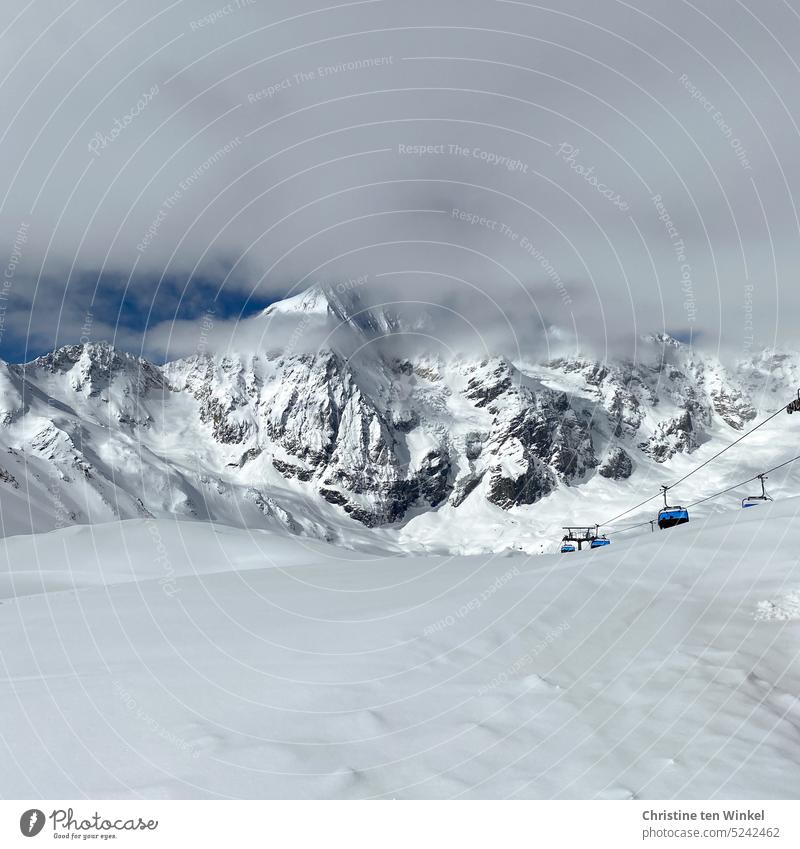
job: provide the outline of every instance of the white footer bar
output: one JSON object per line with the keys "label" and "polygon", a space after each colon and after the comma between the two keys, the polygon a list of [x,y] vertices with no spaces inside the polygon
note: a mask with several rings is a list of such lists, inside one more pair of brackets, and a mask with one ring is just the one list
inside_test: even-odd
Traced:
{"label": "white footer bar", "polygon": [[756,844],[765,847],[800,847],[800,803],[792,801],[703,802],[501,801],[344,801],[56,801],[0,801],[0,846],[22,846],[78,844],[153,847],[279,847],[285,849],[294,847],[341,846],[350,849],[421,849],[427,847],[498,849],[569,847],[613,847],[617,849],[636,846],[739,847]]}

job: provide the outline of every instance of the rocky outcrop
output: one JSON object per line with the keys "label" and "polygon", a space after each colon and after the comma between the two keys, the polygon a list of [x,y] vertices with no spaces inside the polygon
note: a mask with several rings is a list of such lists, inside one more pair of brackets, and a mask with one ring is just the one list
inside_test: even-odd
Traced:
{"label": "rocky outcrop", "polygon": [[86,399],[100,402],[101,407],[97,411],[102,419],[111,421],[115,426],[146,427],[152,422],[152,415],[143,401],[150,393],[165,389],[164,375],[159,367],[139,357],[119,351],[107,343],[66,346],[21,366],[21,376],[32,384],[39,386],[47,397],[57,398],[60,388],[65,384],[57,378],[64,376],[69,392]]}
{"label": "rocky outcrop", "polygon": [[488,483],[486,496],[489,501],[505,509],[522,504],[531,504],[553,491],[560,481],[568,485],[585,475],[588,470],[596,465],[589,418],[572,408],[567,394],[526,384],[521,376],[508,369],[501,383],[506,387],[493,395],[489,410],[493,417],[486,444],[480,444],[480,459],[486,466]]}
{"label": "rocky outcrop", "polygon": [[677,453],[690,453],[698,447],[698,441],[693,418],[689,411],[685,411],[678,416],[659,422],[654,433],[650,439],[640,445],[643,452],[659,463],[663,463],[670,459]]}
{"label": "rocky outcrop", "polygon": [[598,473],[602,476],[614,480],[623,480],[630,477],[633,471],[633,463],[631,458],[625,450],[619,446],[610,451],[605,459],[598,469]]}
{"label": "rocky outcrop", "polygon": [[725,387],[712,391],[710,395],[715,412],[731,427],[737,430],[742,430],[746,424],[754,419],[757,414],[755,408],[740,392]]}
{"label": "rocky outcrop", "polygon": [[253,502],[258,509],[266,516],[272,518],[277,519],[284,528],[292,534],[299,534],[301,529],[290,513],[279,505],[274,499],[255,488],[250,487],[245,494],[245,498]]}
{"label": "rocky outcrop", "polygon": [[504,358],[496,358],[491,360],[484,360],[476,367],[469,369],[470,375],[464,395],[478,407],[485,407],[512,386],[512,367]]}

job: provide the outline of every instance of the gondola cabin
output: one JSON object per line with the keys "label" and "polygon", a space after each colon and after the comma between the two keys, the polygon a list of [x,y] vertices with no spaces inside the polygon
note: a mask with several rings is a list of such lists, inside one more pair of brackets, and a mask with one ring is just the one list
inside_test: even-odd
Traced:
{"label": "gondola cabin", "polygon": [[603,536],[593,539],[590,546],[591,549],[601,548],[607,546],[611,544],[607,538]]}
{"label": "gondola cabin", "polygon": [[574,545],[570,543],[563,543],[560,550],[562,554],[567,553],[572,553],[576,551],[576,549]]}
{"label": "gondola cabin", "polygon": [[688,510],[679,506],[673,506],[662,509],[658,514],[657,523],[660,529],[665,529],[674,527],[689,522],[689,517]]}
{"label": "gondola cabin", "polygon": [[657,518],[657,523],[660,529],[665,529],[674,527],[689,522],[689,514],[687,509],[680,506],[672,506],[667,503],[667,493],[670,488],[669,486],[662,485],[662,489],[664,498],[664,507],[659,512]]}

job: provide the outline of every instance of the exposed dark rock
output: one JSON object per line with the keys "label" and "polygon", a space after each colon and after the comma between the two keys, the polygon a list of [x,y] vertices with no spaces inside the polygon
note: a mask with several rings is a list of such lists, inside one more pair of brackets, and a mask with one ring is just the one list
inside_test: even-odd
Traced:
{"label": "exposed dark rock", "polygon": [[415,428],[419,426],[420,422],[419,416],[417,412],[412,410],[402,410],[393,412],[392,419],[392,424],[394,429],[402,433],[409,433]]}
{"label": "exposed dark rock", "polygon": [[552,475],[544,465],[534,461],[527,470],[515,477],[497,468],[489,470],[489,482],[487,496],[489,501],[504,509],[508,509],[521,504],[532,504],[551,492],[555,487],[555,482]]}
{"label": "exposed dark rock", "polygon": [[729,426],[737,430],[742,430],[745,424],[753,420],[756,416],[756,410],[740,393],[724,389],[720,389],[711,392],[714,409]]}
{"label": "exposed dark rock", "polygon": [[487,434],[476,432],[471,432],[466,434],[465,439],[465,455],[468,460],[473,461],[477,460],[481,455],[483,449],[483,445],[487,438]]}
{"label": "exposed dark rock", "polygon": [[483,361],[468,382],[465,394],[478,407],[484,407],[494,400],[512,385],[511,369],[507,361],[500,359]]}
{"label": "exposed dark rock", "polygon": [[641,450],[650,456],[658,463],[662,463],[670,459],[677,453],[691,453],[699,446],[691,413],[687,410],[679,416],[660,422],[657,426],[654,435],[647,441],[640,444]]}
{"label": "exposed dark rock", "polygon": [[14,489],[19,489],[19,483],[15,476],[9,472],[4,469],[0,468],[0,481],[10,484]]}
{"label": "exposed dark rock", "polygon": [[297,478],[298,480],[306,482],[311,480],[313,476],[313,471],[303,467],[285,462],[276,458],[272,458],[272,464],[276,470],[286,478]]}
{"label": "exposed dark rock", "polygon": [[446,499],[452,490],[450,479],[451,466],[449,456],[444,452],[431,451],[425,458],[419,470],[419,487],[421,496],[434,508]]}
{"label": "exposed dark rock", "polygon": [[606,459],[598,469],[598,473],[603,477],[615,480],[620,480],[627,479],[632,474],[633,468],[633,463],[627,452],[622,447],[616,447],[610,451]]}

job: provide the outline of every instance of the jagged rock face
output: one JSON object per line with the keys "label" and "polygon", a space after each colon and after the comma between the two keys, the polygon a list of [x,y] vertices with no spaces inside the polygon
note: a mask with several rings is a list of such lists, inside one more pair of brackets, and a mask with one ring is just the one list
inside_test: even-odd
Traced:
{"label": "jagged rock face", "polygon": [[86,477],[90,477],[92,468],[76,445],[70,435],[51,423],[47,423],[42,429],[35,434],[30,441],[30,448],[45,459],[53,463],[61,478],[66,481],[70,480],[68,469],[72,469]]}
{"label": "jagged rock face", "polygon": [[644,417],[642,406],[636,394],[619,386],[613,392],[607,407],[613,426],[613,433],[614,437],[630,436],[636,433],[641,425]]}
{"label": "jagged rock face", "polygon": [[152,420],[151,414],[140,401],[149,394],[165,388],[164,374],[157,366],[139,357],[119,351],[106,343],[67,346],[50,353],[20,367],[20,375],[25,381],[38,386],[49,396],[65,385],[58,377],[65,377],[69,394],[79,395],[86,399],[99,401],[104,407],[100,410],[102,417],[116,424],[134,427],[147,427]]}
{"label": "jagged rock face", "polygon": [[598,473],[602,476],[614,480],[621,480],[629,478],[633,471],[633,462],[627,452],[622,447],[618,447],[611,450],[602,464],[598,469]]}
{"label": "jagged rock face", "polygon": [[[623,460],[618,452],[612,452],[599,471],[605,477],[619,479],[633,473],[631,454],[640,451],[657,462],[663,464],[679,453],[692,453],[706,440],[717,418],[733,429],[740,430],[758,414],[745,388],[748,381],[741,376],[750,375],[764,365],[739,366],[740,375],[731,375],[715,360],[694,355],[691,349],[663,334],[648,340],[658,346],[659,359],[636,363],[624,362],[602,367],[593,362],[577,358],[551,361],[548,367],[566,374],[579,374],[585,379],[587,387],[602,405],[607,414],[612,439],[626,441],[628,450],[622,450],[628,460]],[[751,385],[755,388],[757,379],[750,376]],[[652,426],[647,422],[654,416],[656,420]]]}
{"label": "jagged rock face", "polygon": [[455,483],[450,497],[449,502],[453,507],[459,507],[483,480],[484,472],[479,473],[472,471],[458,478]]}
{"label": "jagged rock face", "polygon": [[756,417],[757,412],[750,402],[739,392],[724,388],[711,391],[714,410],[728,425],[737,430],[742,430],[747,422],[751,421]]}
{"label": "jagged rock face", "polygon": [[[445,447],[432,448],[414,468],[404,461],[406,435],[418,427],[419,413],[404,409],[400,426],[395,426],[392,411],[364,393],[347,361],[333,350],[271,359],[254,357],[247,360],[228,358],[218,364],[206,359],[170,367],[173,386],[186,389],[198,400],[200,420],[210,427],[213,439],[224,444],[248,446],[236,465],[241,467],[264,450],[272,451],[271,465],[286,478],[312,484],[325,500],[342,508],[346,514],[371,527],[400,520],[411,505],[420,501],[432,507],[446,499],[451,489],[449,456]],[[378,373],[390,385],[391,369]],[[414,374],[409,363],[399,370],[405,375]]]}
{"label": "jagged rock face", "polygon": [[474,369],[467,385],[465,395],[479,407],[485,407],[512,386],[512,370],[510,364],[502,358],[495,359],[482,361],[478,367]]}
{"label": "jagged rock face", "polygon": [[[199,403],[199,415],[216,441],[245,448],[235,466],[245,467],[248,457],[265,450],[272,453],[271,466],[286,478],[310,484],[328,502],[369,527],[400,521],[412,506],[435,508],[444,503],[461,504],[483,481],[487,500],[505,509],[538,501],[561,483],[570,484],[586,476],[597,464],[592,441],[590,413],[572,409],[567,393],[529,385],[512,364],[500,357],[460,366],[465,380],[460,391],[446,384],[437,365],[406,360],[375,364],[366,382],[374,391],[368,394],[363,388],[357,368],[332,350],[275,359],[225,360],[215,363],[203,358],[169,366],[171,386],[190,392]],[[486,429],[469,431],[464,439],[452,440],[449,404],[456,394],[485,421]],[[429,443],[423,452],[416,447],[416,442]]]}
{"label": "jagged rock face", "polygon": [[[553,491],[560,481],[568,485],[583,476],[596,465],[589,420],[572,408],[566,393],[542,388],[537,391],[521,382],[517,385],[510,374],[511,367],[506,363],[505,375],[501,380],[503,388],[496,392],[497,383],[493,384],[493,399],[489,407],[493,419],[483,456],[488,465],[488,500],[505,509],[521,504],[531,504]],[[494,368],[493,374],[503,373]]]}
{"label": "jagged rock face", "polygon": [[658,463],[663,463],[671,458],[678,452],[690,453],[696,449],[698,444],[696,436],[694,421],[690,412],[686,411],[680,415],[659,423],[653,436],[648,440],[640,445],[643,452],[650,456]]}
{"label": "jagged rock face", "polygon": [[178,391],[187,391],[199,402],[198,411],[200,421],[209,426],[215,440],[223,444],[240,444],[246,442],[255,433],[255,427],[248,407],[258,390],[257,377],[250,360],[249,367],[247,361],[239,358],[225,357],[215,360],[207,356],[198,356],[185,361],[181,364],[172,364],[165,368],[172,388]]}
{"label": "jagged rock face", "polygon": [[[304,356],[283,361],[281,384],[266,393],[263,400],[267,402],[263,419],[268,437],[282,446],[287,453],[304,461],[315,467],[327,463],[334,451],[345,410],[354,389],[349,376],[341,367],[342,363],[334,353],[321,356]],[[358,406],[358,398],[354,403]]]}
{"label": "jagged rock face", "polygon": [[92,343],[94,344],[66,346],[36,359],[26,365],[26,371],[44,370],[54,373],[69,374],[71,388],[75,391],[95,396],[121,378],[129,380],[131,391],[141,394],[162,384],[163,379],[159,368],[139,357],[119,351],[106,343]]}
{"label": "jagged rock face", "polygon": [[487,497],[490,502],[504,509],[524,504],[532,504],[555,489],[555,479],[544,463],[525,451],[519,443],[513,443],[508,446],[507,456],[512,462],[516,460],[518,464],[517,468],[509,469],[508,465],[497,464],[489,467],[488,474],[489,479]]}
{"label": "jagged rock face", "polygon": [[420,484],[420,496],[432,507],[436,507],[446,500],[452,490],[451,475],[451,466],[449,456],[445,451],[431,451],[424,459],[418,473]]}

